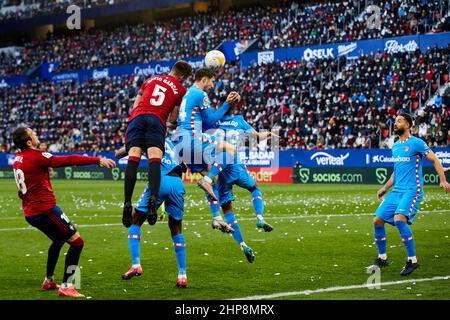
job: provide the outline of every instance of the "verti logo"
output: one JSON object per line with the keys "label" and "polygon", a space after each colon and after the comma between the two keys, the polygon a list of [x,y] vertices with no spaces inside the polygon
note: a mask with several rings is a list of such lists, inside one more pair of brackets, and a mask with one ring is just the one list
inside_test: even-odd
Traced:
{"label": "verti logo", "polygon": [[376,178],[378,183],[380,184],[384,184],[386,182],[388,173],[386,168],[377,168],[376,171]]}

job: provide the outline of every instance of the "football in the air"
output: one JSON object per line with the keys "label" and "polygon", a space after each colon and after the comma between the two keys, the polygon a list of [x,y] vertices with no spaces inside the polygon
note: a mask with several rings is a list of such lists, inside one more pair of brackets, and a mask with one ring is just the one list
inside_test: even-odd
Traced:
{"label": "football in the air", "polygon": [[221,51],[217,50],[211,50],[206,54],[205,59],[205,65],[209,68],[214,69],[218,69],[224,66],[226,61],[224,54]]}

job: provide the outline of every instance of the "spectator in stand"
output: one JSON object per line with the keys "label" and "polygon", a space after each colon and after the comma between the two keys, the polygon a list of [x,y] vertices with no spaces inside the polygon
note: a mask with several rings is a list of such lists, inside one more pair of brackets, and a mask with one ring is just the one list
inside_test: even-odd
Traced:
{"label": "spectator in stand", "polygon": [[[435,0],[424,3],[420,0],[383,1],[372,1],[381,8],[381,29],[367,27],[369,13],[364,13],[366,0],[350,0],[342,2],[307,5],[293,1],[274,2],[273,6],[254,6],[247,8],[232,8],[224,13],[209,12],[186,17],[179,17],[164,21],[156,21],[151,25],[125,25],[110,31],[99,29],[85,30],[64,35],[49,34],[45,41],[31,41],[23,44],[24,49],[14,54],[1,54],[0,76],[23,74],[45,62],[61,62],[54,71],[97,68],[107,66],[165,60],[177,60],[183,58],[200,56],[219,45],[222,41],[257,40],[259,49],[263,50],[341,42],[423,33],[431,31],[438,32],[449,30],[436,12],[448,10],[448,2]],[[35,13],[58,12],[67,6],[68,0],[58,2],[46,0]],[[107,1],[88,1],[87,6],[106,5]],[[433,28],[438,24],[443,25],[439,28]],[[84,0],[78,0],[75,4],[79,2],[84,4]]]}

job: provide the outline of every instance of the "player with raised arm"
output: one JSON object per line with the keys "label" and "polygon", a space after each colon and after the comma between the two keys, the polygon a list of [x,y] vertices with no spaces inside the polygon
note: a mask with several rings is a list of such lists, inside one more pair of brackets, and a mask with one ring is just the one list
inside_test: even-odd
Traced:
{"label": "player with raised arm", "polygon": [[[180,163],[175,153],[173,144],[168,140],[165,141],[165,153],[162,159],[161,165],[162,173],[162,180],[161,189],[156,202],[156,208],[160,207],[162,203],[165,203],[165,211],[169,217],[168,225],[171,232],[176,257],[178,266],[178,277],[177,286],[183,288],[187,286],[185,239],[182,233],[182,220],[184,212],[184,199],[185,189],[182,180],[182,173],[186,171],[186,167],[184,163]],[[141,234],[140,229],[146,218],[149,211],[148,204],[148,199],[151,195],[151,187],[148,183],[136,205],[133,215],[132,224],[129,229],[128,240],[132,264],[129,270],[122,275],[122,279],[128,280],[135,276],[142,276],[142,268],[140,262],[140,246]],[[120,158],[126,155],[123,149],[119,149],[116,153],[116,158]]]}
{"label": "player with raised arm", "polygon": [[212,136],[203,132],[203,127],[204,123],[211,124],[222,118],[228,110],[231,104],[234,104],[240,101],[240,95],[236,92],[231,92],[224,103],[214,111],[207,94],[214,88],[215,74],[213,70],[206,68],[201,68],[195,72],[195,82],[189,89],[184,97],[180,106],[180,110],[178,120],[178,128],[174,138],[177,150],[181,150],[188,155],[183,154],[183,158],[188,157],[186,163],[193,173],[201,172],[204,177],[198,181],[198,185],[209,195],[216,200],[212,185],[214,179],[223,167],[216,161],[218,153],[225,152],[233,156],[235,151],[233,146],[224,141],[219,141]]}
{"label": "player with raised arm", "polygon": [[150,224],[155,224],[157,219],[156,201],[160,186],[161,174],[160,164],[164,151],[164,143],[166,132],[166,121],[176,122],[179,106],[186,91],[182,84],[192,73],[192,67],[185,61],[177,61],[168,75],[156,75],[149,78],[143,83],[134,103],[128,122],[126,134],[126,145],[129,157],[125,172],[124,193],[124,202],[122,222],[125,227],[130,227],[132,222],[132,207],[131,202],[134,189],[136,183],[138,166],[143,152],[147,153],[149,163],[148,170],[148,180],[152,193],[148,200],[149,213],[148,220]]}
{"label": "player with raised arm", "polygon": [[[213,186],[218,202],[210,197],[206,197],[210,205],[210,209],[213,216],[212,227],[220,230],[224,232],[230,232],[246,256],[248,261],[252,263],[255,257],[251,248],[245,243],[238,223],[233,211],[232,203],[235,199],[233,193],[233,185],[236,185],[249,191],[252,197],[252,202],[257,219],[256,226],[267,232],[271,232],[274,228],[264,220],[263,216],[264,212],[264,206],[263,197],[260,189],[250,174],[246,166],[239,161],[236,151],[235,157],[232,163],[219,173],[217,183]],[[237,147],[246,136],[255,136],[261,139],[266,139],[275,136],[270,132],[258,132],[251,126],[247,123],[241,115],[233,115],[234,110],[234,106],[231,106],[226,115],[221,119],[216,122],[213,128],[216,128],[216,136],[218,140],[224,140]],[[226,223],[225,227],[221,222],[220,207],[222,207]]]}
{"label": "player with raised arm", "polygon": [[[89,157],[77,155],[61,156],[54,156],[49,153],[38,150],[39,141],[34,131],[27,126],[20,126],[14,130],[12,134],[14,145],[21,150],[16,154],[13,164],[13,168],[19,196],[22,200],[22,205],[26,221],[44,233],[52,242],[48,251],[46,276],[42,285],[43,290],[59,289],[57,295],[79,298],[85,297],[78,292],[70,281],[77,267],[84,242],[78,231],[56,202],[49,176],[49,167],[54,168],[73,165],[87,165],[98,164],[103,167],[114,168],[116,163],[112,160],[95,157]],[[59,257],[60,251],[66,241],[70,246],[66,256],[62,286],[57,285],[54,279],[54,271]]]}
{"label": "player with raised arm", "polygon": [[385,193],[393,186],[393,190],[387,195],[378,208],[375,213],[375,217],[373,221],[375,241],[378,249],[378,257],[369,269],[373,272],[381,268],[389,265],[386,250],[387,243],[385,225],[386,222],[396,227],[400,234],[407,252],[407,261],[400,274],[404,276],[411,274],[419,265],[416,255],[415,244],[413,234],[410,227],[419,208],[423,195],[422,157],[425,157],[433,163],[434,167],[440,178],[440,186],[446,192],[450,192],[450,185],[446,180],[443,167],[434,153],[427,145],[424,141],[419,138],[412,136],[410,132],[413,125],[413,119],[411,115],[407,114],[402,114],[396,117],[394,128],[395,133],[400,139],[392,146],[392,151],[394,162],[394,172],[386,184],[376,193],[380,202]]}

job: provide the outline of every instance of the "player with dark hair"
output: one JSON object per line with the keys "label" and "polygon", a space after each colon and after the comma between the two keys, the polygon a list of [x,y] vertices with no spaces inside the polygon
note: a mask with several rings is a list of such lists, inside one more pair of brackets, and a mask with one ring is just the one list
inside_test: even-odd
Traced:
{"label": "player with dark hair", "polygon": [[[63,156],[54,156],[49,153],[38,150],[39,142],[35,132],[27,126],[20,126],[13,131],[12,137],[15,146],[20,149],[13,162],[13,168],[19,196],[22,200],[22,205],[26,221],[41,231],[52,240],[48,252],[46,276],[42,285],[43,290],[59,289],[57,295],[79,298],[85,297],[74,288],[70,280],[77,268],[84,241],[75,227],[57,204],[49,178],[49,167],[53,168],[74,165],[87,165],[98,164],[103,167],[114,168],[115,164],[114,160],[95,157],[89,157],[77,155]],[[60,250],[66,241],[70,246],[66,256],[62,286],[57,285],[54,279],[54,272],[59,256]]]}
{"label": "player with dark hair", "polygon": [[224,103],[214,111],[211,106],[208,94],[214,87],[216,74],[211,69],[205,68],[201,68],[195,72],[195,82],[189,89],[184,97],[180,106],[180,110],[178,120],[178,129],[173,138],[178,152],[183,151],[182,158],[193,173],[200,173],[204,176],[197,183],[208,195],[217,200],[212,187],[213,182],[218,173],[223,169],[221,164],[217,161],[219,153],[226,153],[233,157],[235,152],[234,147],[225,141],[218,141],[215,137],[203,132],[204,130],[204,124],[210,125],[223,117],[231,105],[240,102],[240,95],[236,92],[231,92]]}
{"label": "player with dark hair", "polygon": [[132,208],[131,201],[137,177],[137,172],[142,153],[146,151],[148,158],[148,181],[152,191],[148,201],[149,213],[148,218],[149,224],[155,224],[157,219],[156,204],[157,196],[160,188],[161,174],[160,164],[164,151],[164,143],[166,132],[166,123],[169,117],[170,122],[175,123],[178,116],[178,109],[186,90],[182,84],[192,73],[192,67],[186,61],[177,61],[168,75],[156,75],[149,78],[143,83],[134,103],[128,122],[126,134],[126,146],[129,156],[125,172],[124,195],[124,202],[122,222],[125,227],[130,227],[132,222]]}
{"label": "player with dark hair", "polygon": [[396,117],[394,128],[395,134],[399,137],[398,141],[393,144],[392,151],[394,162],[394,171],[390,178],[382,188],[378,190],[377,195],[380,202],[384,194],[393,186],[393,190],[387,195],[378,208],[375,213],[375,217],[373,221],[375,241],[378,249],[378,257],[369,269],[373,272],[381,268],[389,265],[386,252],[387,243],[385,225],[386,222],[396,227],[400,234],[407,252],[407,262],[400,274],[404,276],[411,274],[419,265],[416,256],[414,237],[410,227],[417,212],[423,196],[422,158],[425,157],[433,163],[436,171],[440,179],[440,185],[446,192],[450,192],[450,185],[446,180],[443,168],[439,160],[434,153],[427,145],[424,141],[419,138],[412,136],[410,132],[413,125],[413,119],[411,115],[407,114],[401,114]]}

